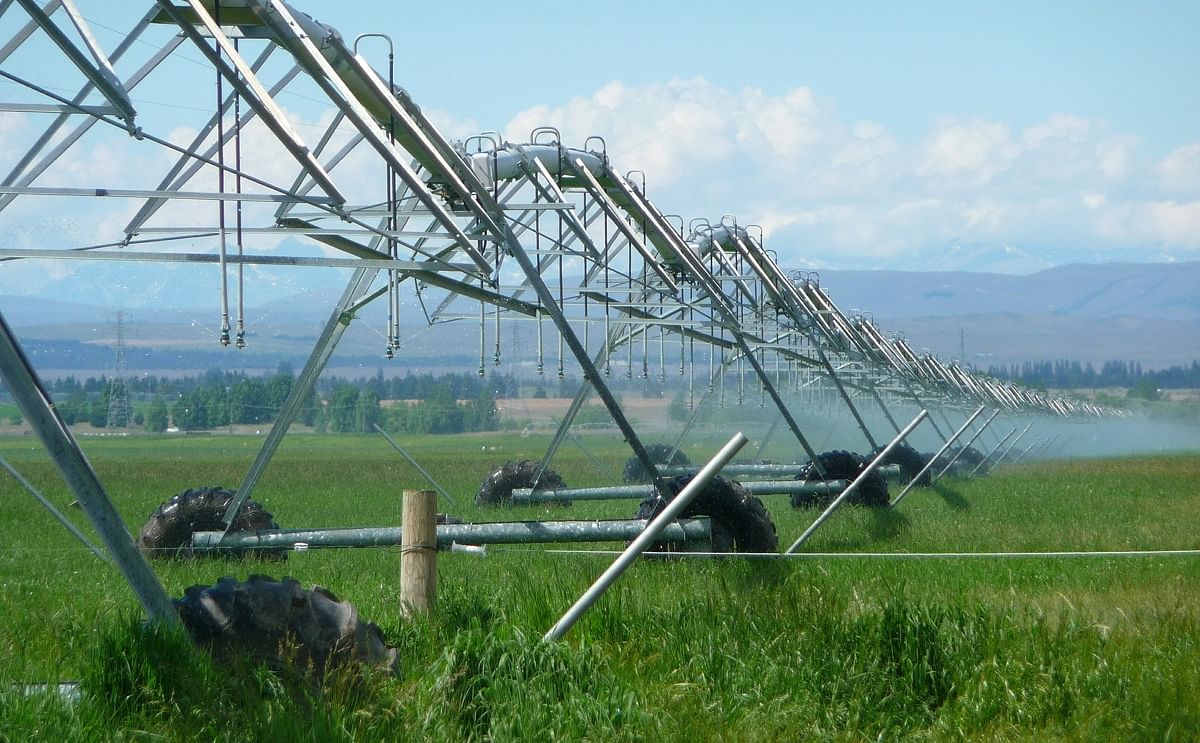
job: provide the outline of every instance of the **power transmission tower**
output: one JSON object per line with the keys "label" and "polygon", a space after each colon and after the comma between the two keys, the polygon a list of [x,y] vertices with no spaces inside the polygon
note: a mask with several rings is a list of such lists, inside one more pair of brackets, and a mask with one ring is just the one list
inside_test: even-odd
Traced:
{"label": "power transmission tower", "polygon": [[116,357],[114,372],[110,381],[106,428],[110,429],[131,427],[131,409],[125,377],[126,368],[123,312],[117,311],[116,339],[114,348]]}

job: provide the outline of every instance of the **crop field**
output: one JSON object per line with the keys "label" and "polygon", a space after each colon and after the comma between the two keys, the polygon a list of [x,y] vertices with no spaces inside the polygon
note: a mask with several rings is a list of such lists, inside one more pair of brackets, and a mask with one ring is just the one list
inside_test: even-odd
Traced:
{"label": "crop field", "polygon": [[[350,601],[400,650],[399,677],[336,678],[317,690],[256,670],[224,671],[167,632],[143,630],[135,598],[115,569],[96,560],[7,475],[0,486],[0,740],[401,740],[947,740],[1196,740],[1200,733],[1200,560],[1193,556],[887,558],[873,553],[1200,550],[1200,454],[1007,464],[985,479],[944,479],[934,489],[913,491],[894,513],[846,507],[803,547],[808,557],[641,559],[559,643],[542,644],[541,636],[613,559],[621,545],[492,546],[486,555],[440,554],[438,603],[429,617],[405,621],[398,610],[399,549],[307,550],[282,563],[251,560],[158,561],[155,569],[171,595],[227,575],[289,575]],[[398,524],[401,490],[425,484],[381,437],[296,435],[287,439],[254,493],[284,528]],[[183,489],[205,485],[236,487],[262,441],[258,436],[86,438],[84,449],[130,528],[136,531],[159,503]],[[398,439],[459,501],[438,509],[470,521],[631,517],[637,501],[577,502],[569,507],[476,508],[471,498],[493,465],[545,451],[546,437],[489,434]],[[35,437],[0,438],[0,454],[90,534],[90,529]],[[552,465],[572,487],[615,483],[568,443]],[[817,515],[791,509],[786,495],[763,496],[785,548]],[[589,433],[581,438],[606,468],[619,475],[628,452],[614,434]],[[49,693],[26,693],[29,685],[81,681],[82,698],[71,703]],[[701,461],[728,437],[715,434],[687,454]]]}

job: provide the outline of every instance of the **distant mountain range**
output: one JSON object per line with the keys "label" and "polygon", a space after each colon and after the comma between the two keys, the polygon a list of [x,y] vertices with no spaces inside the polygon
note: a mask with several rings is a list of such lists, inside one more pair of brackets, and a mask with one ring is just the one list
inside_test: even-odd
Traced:
{"label": "distant mountain range", "polygon": [[997,313],[1072,316],[1096,319],[1124,316],[1137,316],[1180,322],[1200,322],[1200,262],[1182,263],[1140,263],[1078,264],[1053,267],[1028,275],[947,271],[821,271],[820,280],[843,311],[851,307],[866,309],[878,317],[896,318],[961,316]]}
{"label": "distant mountain range", "polygon": [[[833,258],[791,258],[785,261],[789,266],[808,270],[938,272],[959,272],[1028,275],[1060,266],[1118,264],[1179,264],[1197,260],[1197,252],[1172,249],[1164,246],[1098,250],[1083,248],[1062,248],[1044,245],[983,242],[968,242],[953,240],[943,244],[933,244],[896,255],[881,257],[864,254],[840,254]],[[791,255],[798,251],[786,250],[780,255]],[[773,242],[769,239],[767,247],[779,248]]]}
{"label": "distant mountain range", "polygon": [[[1097,364],[1109,359],[1140,361],[1147,370],[1188,363],[1200,357],[1200,262],[1079,264],[1060,266],[1025,275],[955,271],[821,271],[819,281],[843,312],[868,311],[883,330],[900,332],[914,345],[947,357],[962,357],[978,366],[1062,358]],[[130,370],[201,370],[214,366],[273,368],[281,361],[302,364],[340,292],[337,288],[322,288],[266,302],[247,310],[248,348],[242,351],[223,350],[215,343],[219,318],[215,307],[166,306],[154,309],[136,308],[125,312],[126,353]],[[112,366],[117,308],[41,298],[0,296],[0,310],[41,368],[61,372],[72,369],[103,370]],[[405,350],[395,367],[473,368],[479,361],[478,323],[460,322],[429,327],[404,325]],[[331,363],[335,366],[363,369],[364,375],[389,366],[383,359],[383,322],[372,307],[351,327]],[[522,323],[520,329],[503,330],[505,360],[529,362],[536,340],[532,323]],[[556,353],[556,343],[546,342],[547,365]],[[487,357],[491,363],[493,330],[489,327]]]}
{"label": "distant mountain range", "polygon": [[1079,264],[1054,267],[1028,275],[959,272],[821,271],[819,279],[841,310],[867,309],[881,327],[903,333],[913,343],[942,355],[959,357],[985,368],[990,364],[1064,358],[1097,364],[1109,359],[1138,360],[1148,368],[1161,368],[1200,359],[1200,262],[1181,263],[1135,263]]}

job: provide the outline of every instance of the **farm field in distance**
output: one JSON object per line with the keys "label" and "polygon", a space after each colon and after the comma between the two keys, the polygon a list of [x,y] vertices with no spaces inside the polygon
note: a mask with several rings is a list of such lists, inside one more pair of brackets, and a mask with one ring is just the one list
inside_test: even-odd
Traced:
{"label": "farm field in distance", "polygon": [[[277,562],[222,560],[160,561],[154,565],[171,596],[226,575],[289,575],[348,599],[400,649],[400,677],[336,684],[304,702],[263,674],[223,674],[166,641],[138,644],[138,605],[117,570],[99,562],[11,479],[0,478],[0,655],[0,740],[53,739],[353,740],[398,739],[783,740],[942,739],[1029,740],[1195,740],[1200,727],[1200,564],[1195,556],[906,559],[852,556],[857,553],[1200,550],[1200,453],[1003,465],[987,478],[942,480],[934,489],[912,491],[895,513],[843,508],[805,545],[804,552],[847,554],[790,559],[701,558],[639,561],[557,645],[543,645],[539,638],[615,557],[611,555],[497,544],[485,556],[441,553],[438,606],[428,618],[402,621],[397,604],[399,549],[310,550]],[[401,490],[425,484],[381,437],[296,435],[287,438],[254,493],[283,528],[397,525]],[[134,437],[84,439],[83,447],[131,530],[136,531],[157,505],[179,491],[204,485],[236,487],[262,441],[256,436]],[[468,521],[629,518],[637,501],[580,502],[564,507],[477,508],[471,498],[493,465],[545,452],[547,436],[514,433],[404,438],[398,440],[459,502],[440,509]],[[0,454],[92,536],[35,436],[0,437]],[[613,484],[579,449],[567,442],[552,465],[571,487]],[[786,548],[817,514],[790,508],[786,494],[762,496]],[[616,434],[580,433],[581,440],[617,476],[629,454]],[[23,695],[24,685],[82,680],[84,698],[70,705],[51,694]],[[686,451],[693,461],[705,460],[732,432],[711,433]]]}

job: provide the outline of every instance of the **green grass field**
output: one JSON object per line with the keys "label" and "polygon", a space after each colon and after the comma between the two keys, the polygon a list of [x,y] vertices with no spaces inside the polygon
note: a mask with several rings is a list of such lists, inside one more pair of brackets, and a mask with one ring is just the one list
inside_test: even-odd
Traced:
{"label": "green grass field", "polygon": [[[170,594],[224,575],[287,574],[351,600],[401,649],[401,677],[335,684],[307,697],[288,692],[269,673],[222,673],[174,638],[142,635],[135,599],[116,571],[95,559],[6,475],[0,482],[0,740],[297,740],[447,739],[740,740],[980,739],[985,740],[1195,740],[1200,733],[1200,562],[1194,557],[879,559],[851,553],[1200,549],[1200,456],[1194,454],[1007,466],[986,479],[942,481],[935,489],[910,493],[896,514],[847,509],[833,516],[804,549],[848,554],[784,560],[698,559],[638,562],[558,645],[543,645],[539,638],[613,558],[607,555],[547,553],[542,547],[492,547],[488,557],[442,553],[437,609],[425,620],[402,621],[397,604],[399,557],[397,549],[309,550],[281,563],[203,560],[155,564]],[[287,440],[255,492],[283,527],[395,525],[402,491],[424,483],[381,438],[294,436]],[[235,488],[259,446],[258,437],[137,437],[84,440],[85,450],[133,532],[160,502],[182,489],[215,483]],[[637,507],[632,501],[482,510],[470,500],[492,464],[544,452],[546,438],[492,435],[402,439],[400,443],[459,499],[451,514],[473,521],[629,517]],[[35,437],[0,438],[0,454],[92,534]],[[568,445],[553,465],[571,486],[612,484],[578,449]],[[795,539],[816,514],[793,511],[779,494],[764,497],[785,546]],[[84,700],[68,705],[52,695],[18,693],[23,684],[83,680]],[[627,454],[612,434],[594,434],[585,440],[608,469],[619,473]],[[715,436],[688,453],[697,460],[724,441]]]}

